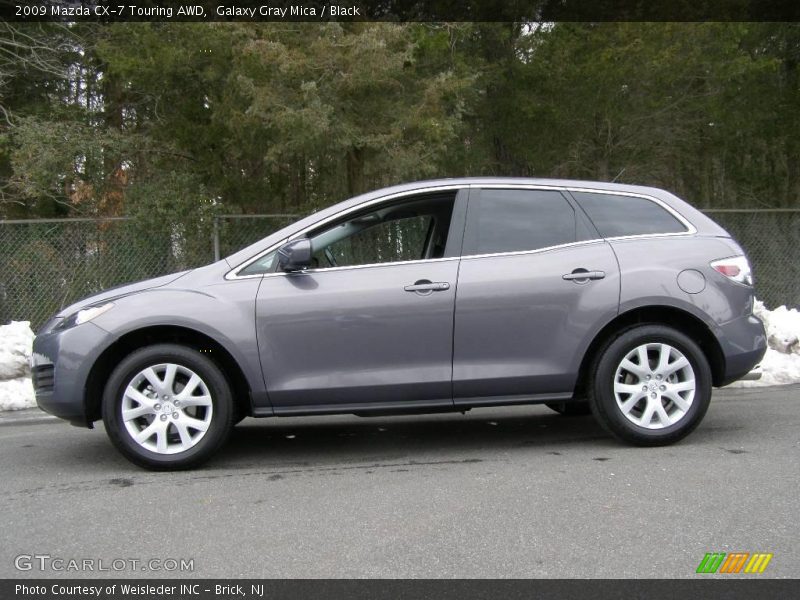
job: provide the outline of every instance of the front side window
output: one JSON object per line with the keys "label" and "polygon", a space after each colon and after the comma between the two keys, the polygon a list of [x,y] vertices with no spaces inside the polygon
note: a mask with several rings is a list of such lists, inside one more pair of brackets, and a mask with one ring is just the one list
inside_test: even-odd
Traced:
{"label": "front side window", "polygon": [[[367,222],[365,228],[355,227],[354,233],[325,244],[325,235],[319,237],[317,244],[312,240],[315,264],[319,267],[348,266],[417,260],[426,258],[427,241],[432,229],[435,225],[435,216],[430,214],[421,214],[416,216],[396,218],[371,224]],[[347,223],[342,227],[353,228],[352,223]]]}
{"label": "front side window", "polygon": [[393,203],[359,214],[309,235],[312,242],[314,268],[325,268],[376,264],[440,258],[444,255],[454,203],[454,194],[415,197],[398,203]]}
{"label": "front side window", "polygon": [[474,202],[470,199],[467,234],[466,232],[464,254],[486,254],[534,250],[576,242],[576,218],[574,209],[560,192],[547,190],[507,189],[482,189]]}
{"label": "front side window", "polygon": [[573,192],[573,195],[603,237],[612,237],[636,235],[679,233],[687,231],[686,227],[673,215],[657,203],[645,198],[640,197],[584,192]]}
{"label": "front side window", "polygon": [[[353,266],[442,258],[445,254],[456,196],[454,192],[421,195],[398,202],[390,203],[355,214],[309,233],[313,251],[312,269]],[[275,271],[276,265],[274,250],[241,270],[240,275],[262,274]]]}

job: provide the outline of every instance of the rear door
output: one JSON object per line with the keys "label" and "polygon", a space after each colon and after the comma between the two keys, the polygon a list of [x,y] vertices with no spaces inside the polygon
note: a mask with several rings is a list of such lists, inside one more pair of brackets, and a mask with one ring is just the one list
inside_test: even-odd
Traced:
{"label": "rear door", "polygon": [[462,259],[459,272],[455,314],[453,376],[455,404],[475,405],[569,396],[574,388],[580,363],[588,345],[599,329],[617,313],[619,300],[619,271],[614,253],[568,196],[559,190],[510,187],[473,189],[470,195]]}

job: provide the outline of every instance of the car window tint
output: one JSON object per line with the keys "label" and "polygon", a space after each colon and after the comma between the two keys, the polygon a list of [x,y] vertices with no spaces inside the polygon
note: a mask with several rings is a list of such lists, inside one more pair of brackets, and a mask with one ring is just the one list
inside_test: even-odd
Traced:
{"label": "car window tint", "polygon": [[583,192],[572,192],[578,202],[588,215],[602,236],[606,237],[685,232],[686,228],[678,219],[660,205],[645,198],[607,194]]}
{"label": "car window tint", "polygon": [[468,235],[467,250],[473,254],[484,254],[532,250],[574,242],[576,238],[576,222],[574,210],[560,192],[541,190],[522,190],[482,189],[477,202],[470,204],[470,231]]}
{"label": "car window tint", "polygon": [[318,269],[441,258],[445,253],[454,206],[456,193],[423,194],[396,202],[383,204],[368,212],[358,214],[310,234],[313,250],[313,268]]}
{"label": "car window tint", "polygon": [[[361,230],[319,249],[315,247],[314,257],[319,263],[319,267],[340,266],[347,266],[416,260],[424,258],[426,242],[433,219],[433,215],[419,215],[411,217],[391,220]],[[334,260],[332,265],[330,259]]]}
{"label": "car window tint", "polygon": [[[457,191],[422,193],[398,201],[381,204],[372,210],[351,215],[312,231],[303,233],[311,240],[313,253],[311,269],[317,269],[441,258],[446,255],[455,257],[460,249],[461,230],[455,229],[456,234],[450,236]],[[240,270],[238,274],[242,276],[275,272],[277,251],[272,251]]]}

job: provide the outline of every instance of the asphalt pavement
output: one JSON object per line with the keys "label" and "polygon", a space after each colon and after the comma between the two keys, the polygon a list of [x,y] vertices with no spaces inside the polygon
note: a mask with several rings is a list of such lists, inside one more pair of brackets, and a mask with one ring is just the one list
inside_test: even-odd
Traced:
{"label": "asphalt pavement", "polygon": [[[541,406],[475,410],[462,414],[369,418],[351,416],[244,420],[218,457],[198,471],[154,474],[132,466],[113,449],[102,428],[82,430],[29,411],[0,417],[0,508],[2,512],[0,577],[387,577],[391,578],[514,577],[693,577],[706,552],[766,552],[774,555],[763,575],[705,575],[701,577],[800,577],[800,467],[800,385],[776,388],[717,390],[704,422],[688,439],[670,447],[642,449],[624,446],[608,437],[591,417],[562,417]],[[186,571],[168,570],[184,559]]]}

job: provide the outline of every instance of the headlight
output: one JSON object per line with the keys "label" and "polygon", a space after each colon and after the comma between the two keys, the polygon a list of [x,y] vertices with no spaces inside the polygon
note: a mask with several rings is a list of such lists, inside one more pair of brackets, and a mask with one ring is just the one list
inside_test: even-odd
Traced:
{"label": "headlight", "polygon": [[111,309],[115,305],[110,302],[105,304],[96,306],[91,306],[80,310],[66,318],[58,325],[57,324],[56,329],[66,329],[90,321]]}

